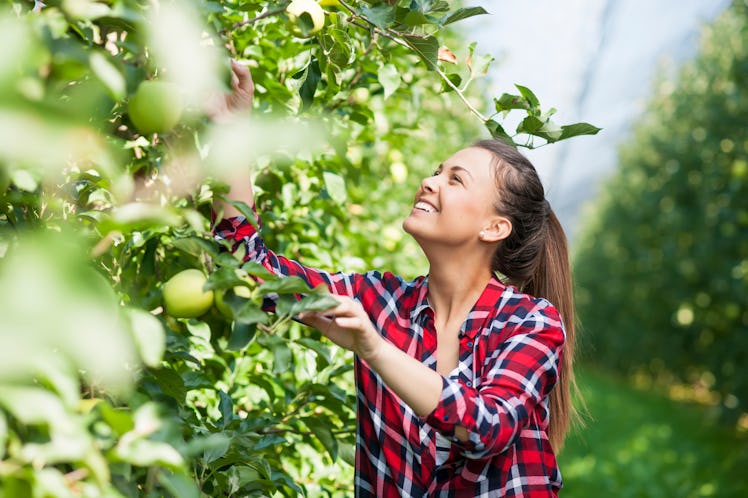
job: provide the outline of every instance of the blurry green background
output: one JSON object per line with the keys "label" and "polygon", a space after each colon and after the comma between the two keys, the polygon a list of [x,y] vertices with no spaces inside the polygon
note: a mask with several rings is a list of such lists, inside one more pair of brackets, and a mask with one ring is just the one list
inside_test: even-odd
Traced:
{"label": "blurry green background", "polygon": [[589,416],[587,427],[577,430],[559,459],[566,476],[567,496],[695,497],[700,496],[735,497],[748,495],[748,373],[748,107],[748,5],[738,0],[701,32],[698,54],[680,67],[675,78],[660,77],[647,100],[645,112],[637,119],[630,137],[619,149],[617,167],[595,200],[586,208],[574,250],[575,275],[582,337],[580,382],[588,404]]}

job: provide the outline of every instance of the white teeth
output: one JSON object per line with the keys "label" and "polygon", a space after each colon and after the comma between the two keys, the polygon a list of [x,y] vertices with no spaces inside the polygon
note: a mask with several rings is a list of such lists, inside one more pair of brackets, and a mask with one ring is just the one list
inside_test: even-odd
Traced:
{"label": "white teeth", "polygon": [[422,201],[420,201],[416,203],[414,207],[417,209],[422,210],[426,212],[431,213],[436,211],[434,207],[427,203]]}

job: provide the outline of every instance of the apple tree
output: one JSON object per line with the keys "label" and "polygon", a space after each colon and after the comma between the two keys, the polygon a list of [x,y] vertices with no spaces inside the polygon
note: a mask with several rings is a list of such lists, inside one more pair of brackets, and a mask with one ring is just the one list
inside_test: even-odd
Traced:
{"label": "apple tree", "polygon": [[575,258],[581,320],[595,353],[589,359],[610,369],[663,385],[708,405],[733,427],[748,425],[748,381],[742,369],[748,355],[748,203],[748,136],[744,124],[748,118],[748,6],[737,0],[703,32],[699,53],[681,68],[675,80],[659,82],[631,139],[621,150],[619,171],[609,180],[582,235]]}
{"label": "apple tree", "polygon": [[[442,1],[265,0],[185,1],[129,0],[9,0],[0,7],[0,293],[0,489],[6,496],[345,496],[351,493],[355,416],[350,357],[292,319],[302,310],[328,308],[330,296],[295,279],[280,279],[230,251],[212,235],[219,213],[213,207],[226,191],[225,180],[238,168],[252,168],[267,243],[279,252],[319,267],[356,271],[384,267],[411,276],[425,269],[414,245],[398,227],[420,179],[451,152],[488,133],[530,148],[598,130],[587,123],[558,126],[530,89],[523,86],[488,101],[481,81],[492,60],[452,28],[468,17],[487,14],[481,6],[461,7]],[[256,86],[254,110],[216,116],[212,107],[229,89],[231,58],[250,67]],[[275,314],[266,313],[261,307],[266,294],[279,295]],[[521,114],[514,131],[505,130],[505,116]],[[251,217],[249,205],[236,205]]]}

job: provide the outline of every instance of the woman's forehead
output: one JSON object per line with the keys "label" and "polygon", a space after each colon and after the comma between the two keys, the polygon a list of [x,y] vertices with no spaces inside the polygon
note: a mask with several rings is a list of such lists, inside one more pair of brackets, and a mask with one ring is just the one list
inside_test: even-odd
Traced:
{"label": "woman's forehead", "polygon": [[491,152],[479,147],[469,147],[460,150],[448,158],[443,164],[445,167],[458,166],[467,169],[472,173],[483,176],[487,176],[491,175],[492,165],[494,158]]}

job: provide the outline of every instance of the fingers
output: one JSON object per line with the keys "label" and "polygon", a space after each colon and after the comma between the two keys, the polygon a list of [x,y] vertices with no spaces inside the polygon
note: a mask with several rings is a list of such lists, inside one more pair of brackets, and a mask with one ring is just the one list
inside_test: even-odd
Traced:
{"label": "fingers", "polygon": [[237,89],[241,89],[249,93],[253,93],[254,89],[254,85],[250,71],[248,67],[232,59],[231,61],[232,71],[232,88]]}
{"label": "fingers", "polygon": [[339,304],[326,310],[315,312],[303,312],[298,316],[301,321],[318,329],[328,328],[332,324],[345,329],[360,329],[368,319],[360,304],[350,298],[342,296],[332,296],[337,300]]}
{"label": "fingers", "polygon": [[332,317],[323,315],[319,313],[307,312],[299,314],[299,320],[303,323],[316,329],[323,331],[329,328],[332,322]]}

